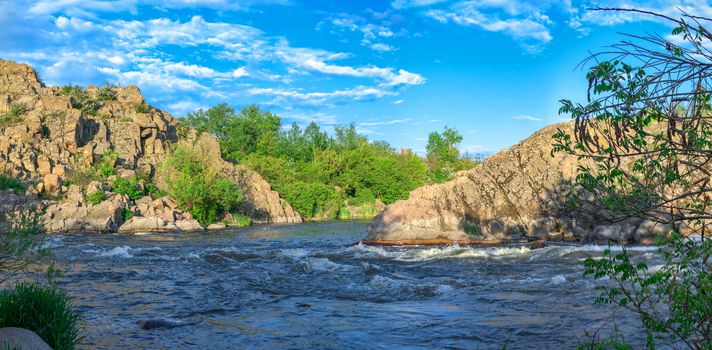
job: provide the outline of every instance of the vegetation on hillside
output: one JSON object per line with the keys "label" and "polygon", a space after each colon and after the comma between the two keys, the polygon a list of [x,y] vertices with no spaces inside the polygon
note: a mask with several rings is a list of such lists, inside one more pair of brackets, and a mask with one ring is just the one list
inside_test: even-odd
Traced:
{"label": "vegetation on hillside", "polygon": [[281,118],[256,106],[248,106],[237,112],[228,104],[221,104],[206,110],[201,110],[188,114],[184,121],[186,125],[215,136],[220,142],[223,158],[230,161],[245,164],[257,171],[305,218],[336,218],[340,209],[346,205],[361,205],[379,199],[388,204],[400,199],[405,199],[410,191],[428,182],[442,182],[451,178],[454,172],[474,166],[474,162],[460,158],[456,146],[463,138],[453,129],[446,128],[443,134],[433,133],[428,146],[428,159],[423,159],[408,150],[397,151],[384,141],[370,141],[363,135],[359,135],[354,124],[336,127],[332,137],[313,122],[303,129],[295,123],[285,131],[282,127]]}
{"label": "vegetation on hillside", "polygon": [[201,225],[206,226],[215,222],[225,214],[236,211],[242,200],[242,193],[233,179],[228,178],[218,170],[210,166],[210,161],[202,158],[199,154],[186,148],[178,147],[163,163],[161,167],[162,178],[166,185],[166,193],[178,202],[179,207],[189,212]]}
{"label": "vegetation on hillside", "polygon": [[[670,23],[676,27],[671,34],[684,43],[677,45],[658,35],[629,36],[628,40],[613,46],[611,51],[593,56],[584,63],[594,62],[587,75],[590,99],[582,105],[563,99],[560,112],[570,114],[576,121],[574,133],[570,134],[560,130],[555,136],[554,152],[568,152],[591,162],[592,166],[580,166],[576,184],[591,193],[590,201],[578,198],[581,205],[596,208],[596,213],[613,222],[632,217],[644,218],[669,228],[671,235],[659,239],[659,253],[665,264],[653,269],[624,251],[616,254],[607,249],[601,259],[588,258],[585,262],[585,274],[607,279],[598,286],[602,293],[595,302],[618,305],[639,314],[649,349],[661,344],[675,348],[712,349],[712,241],[708,238],[712,217],[712,186],[710,174],[712,158],[712,107],[710,103],[712,78],[709,66],[712,56],[707,45],[712,38],[708,27],[712,19],[683,13],[679,20],[660,14],[629,9],[605,9],[610,10],[642,13]],[[631,348],[621,339],[594,339],[580,347],[588,349]]]}

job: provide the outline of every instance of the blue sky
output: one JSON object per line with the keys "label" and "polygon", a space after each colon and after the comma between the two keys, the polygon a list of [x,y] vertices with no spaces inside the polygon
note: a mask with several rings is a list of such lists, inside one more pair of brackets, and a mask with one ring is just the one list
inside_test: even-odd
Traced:
{"label": "blue sky", "polygon": [[585,95],[584,71],[574,69],[589,51],[597,51],[621,39],[617,32],[669,34],[671,28],[651,18],[628,13],[592,12],[585,9],[598,6],[645,8],[678,17],[676,6],[690,13],[712,17],[712,6],[705,0],[658,1],[648,0],[577,1],[573,0],[394,0],[390,1],[218,0],[106,0],[0,0],[0,58],[33,64],[46,84],[101,84],[107,82],[138,85],[149,102],[180,117],[193,110],[225,102],[240,107],[254,102],[282,116],[285,125],[315,121],[328,130],[339,124],[355,123],[360,131],[371,138],[423,152],[428,133],[448,126],[457,128],[463,135],[462,150],[487,153],[508,147],[547,124],[563,120],[557,113],[560,98],[582,99]]}

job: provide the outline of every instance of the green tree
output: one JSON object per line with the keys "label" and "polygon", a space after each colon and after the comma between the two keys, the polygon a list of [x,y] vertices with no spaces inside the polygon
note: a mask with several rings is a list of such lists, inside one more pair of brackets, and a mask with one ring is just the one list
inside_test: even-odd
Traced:
{"label": "green tree", "polygon": [[450,179],[455,171],[455,166],[459,158],[459,152],[456,146],[462,141],[463,137],[456,130],[446,126],[441,134],[437,131],[429,133],[428,142],[426,148],[427,154],[427,158],[430,170],[430,177],[431,181],[438,183],[444,182]]}
{"label": "green tree", "polygon": [[[712,109],[710,105],[712,74],[708,68],[712,56],[704,43],[712,39],[712,34],[705,26],[710,20],[683,13],[679,21],[665,15],[631,9],[611,9],[654,16],[675,26],[672,34],[686,42],[676,46],[659,35],[631,36],[608,52],[594,55],[584,63],[594,62],[587,74],[589,89],[588,101],[582,104],[562,99],[561,112],[571,115],[576,121],[573,133],[560,130],[555,136],[553,151],[576,155],[582,160],[575,185],[586,191],[586,195],[574,197],[581,206],[596,208],[598,215],[611,221],[619,221],[631,217],[640,217],[668,227],[671,233],[659,241],[659,254],[665,260],[662,268],[650,270],[643,260],[637,260],[625,251],[615,254],[605,250],[602,260],[589,258],[585,261],[586,275],[611,280],[600,285],[601,295],[596,301],[600,303],[611,303],[638,313],[647,336],[647,346],[652,349],[661,341],[692,349],[712,349],[712,276],[710,272],[712,244],[707,236],[712,222],[712,189],[710,182],[710,165],[712,161]],[[604,341],[589,347],[604,348],[613,343]],[[695,233],[701,235],[697,240],[686,236]]]}
{"label": "green tree", "polygon": [[173,154],[166,158],[161,167],[162,178],[165,183],[167,193],[178,202],[179,206],[193,215],[195,219],[205,226],[215,222],[222,215],[238,208],[242,201],[242,193],[233,180],[227,178],[217,170],[212,168],[207,160],[203,159],[196,153],[188,149],[179,147]]}

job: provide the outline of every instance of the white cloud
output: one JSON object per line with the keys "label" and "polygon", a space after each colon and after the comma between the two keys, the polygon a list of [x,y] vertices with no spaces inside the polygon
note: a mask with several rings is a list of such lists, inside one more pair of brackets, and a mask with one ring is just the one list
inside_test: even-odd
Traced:
{"label": "white cloud", "polygon": [[519,120],[534,121],[542,121],[542,119],[538,118],[528,115],[518,115],[510,117],[515,120]]}
{"label": "white cloud", "polygon": [[393,101],[390,103],[397,105],[401,104],[405,102],[406,101],[402,99],[398,99],[398,100]]}
{"label": "white cloud", "polygon": [[444,2],[448,0],[394,0],[390,3],[393,8],[400,9],[415,7],[422,7]]}
{"label": "white cloud", "polygon": [[552,40],[552,36],[546,25],[548,22],[548,17],[540,17],[539,19],[527,18],[514,18],[500,19],[495,16],[481,12],[473,3],[458,3],[448,10],[428,10],[426,14],[434,19],[443,23],[453,22],[461,25],[470,25],[479,27],[487,31],[504,33],[516,39],[527,40],[532,40],[541,43],[547,43]]}
{"label": "white cloud", "polygon": [[357,125],[366,126],[373,126],[388,125],[392,125],[405,123],[410,121],[412,119],[408,118],[404,118],[406,119],[396,119],[380,121],[362,122]]}
{"label": "white cloud", "polygon": [[396,50],[394,47],[386,44],[381,43],[377,43],[370,46],[372,50],[383,52],[388,52]]}

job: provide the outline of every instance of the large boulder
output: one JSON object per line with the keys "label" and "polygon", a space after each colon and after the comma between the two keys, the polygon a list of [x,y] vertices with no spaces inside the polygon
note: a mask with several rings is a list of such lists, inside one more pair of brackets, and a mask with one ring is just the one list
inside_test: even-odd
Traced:
{"label": "large boulder", "polygon": [[78,186],[71,186],[65,199],[48,206],[43,217],[46,230],[51,233],[68,232],[78,232],[76,231],[104,233],[114,232],[123,224],[123,213],[128,207],[128,202],[126,197],[121,195],[113,195],[100,203],[95,205],[87,203],[83,198],[81,191]]}
{"label": "large boulder", "polygon": [[53,350],[42,338],[32,331],[27,329],[14,327],[5,327],[0,329],[0,343],[3,349],[41,350]]}
{"label": "large boulder", "polygon": [[467,242],[552,239],[600,241],[613,240],[623,242],[638,241],[650,241],[652,237],[669,232],[669,228],[642,220],[631,220],[610,225],[582,210],[575,210],[565,202],[581,161],[577,157],[561,153],[551,154],[552,136],[560,129],[571,132],[573,123],[563,123],[545,127],[519,143],[488,158],[480,165],[468,171],[459,173],[454,180],[445,183],[424,186],[411,192],[408,199],[395,202],[377,215],[369,225],[366,243],[401,242]]}

